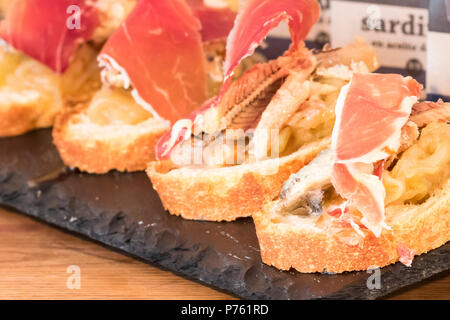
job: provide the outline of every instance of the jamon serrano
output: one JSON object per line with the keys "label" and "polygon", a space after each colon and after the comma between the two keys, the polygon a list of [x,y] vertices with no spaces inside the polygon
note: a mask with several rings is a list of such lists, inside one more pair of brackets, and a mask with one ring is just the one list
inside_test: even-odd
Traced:
{"label": "jamon serrano", "polygon": [[67,69],[76,50],[80,43],[89,40],[99,22],[97,11],[90,0],[16,0],[9,8],[6,18],[0,24],[0,37],[16,49],[46,65],[56,72],[62,73]]}
{"label": "jamon serrano", "polygon": [[122,85],[126,88],[132,85],[134,97],[139,104],[151,111],[156,118],[172,121],[188,116],[194,108],[203,103],[206,98],[206,79],[205,62],[201,36],[201,24],[184,0],[141,0],[130,15],[122,25],[111,37],[105,45],[99,57],[100,64],[106,67],[106,72],[119,73]]}
{"label": "jamon serrano", "polygon": [[386,74],[355,74],[352,79],[349,91],[343,103],[337,105],[336,110],[337,119],[333,136],[336,155],[338,161],[355,161],[369,163],[386,158],[399,147],[401,129],[409,117],[412,105],[416,102],[422,88],[413,78],[404,78],[400,75]]}
{"label": "jamon serrano", "polygon": [[384,203],[385,193],[384,186],[374,170],[374,164],[380,160],[384,160],[396,152],[400,146],[402,128],[408,120],[413,106],[417,101],[420,95],[421,85],[411,78],[404,78],[399,75],[363,74],[355,74],[347,88],[342,89],[336,108],[336,122],[332,136],[332,148],[333,158],[332,183],[338,193],[363,214],[361,222],[377,236],[379,236],[384,224]]}
{"label": "jamon serrano", "polygon": [[226,39],[228,35],[232,29],[236,16],[236,12],[227,7],[222,8],[218,8],[210,7],[205,4],[203,0],[186,0],[192,9],[194,14],[200,21],[202,27],[201,30],[202,42],[208,42],[217,40]]}
{"label": "jamon serrano", "polygon": [[271,30],[280,24],[281,21],[286,21],[290,29],[292,42],[293,46],[297,46],[300,42],[304,40],[312,27],[318,21],[320,14],[320,7],[318,1],[314,0],[248,0],[244,9],[238,15],[236,19],[235,25],[229,36],[227,44],[227,55],[224,67],[225,77],[225,83],[222,91],[226,89],[232,75],[233,71],[245,57],[250,56]]}

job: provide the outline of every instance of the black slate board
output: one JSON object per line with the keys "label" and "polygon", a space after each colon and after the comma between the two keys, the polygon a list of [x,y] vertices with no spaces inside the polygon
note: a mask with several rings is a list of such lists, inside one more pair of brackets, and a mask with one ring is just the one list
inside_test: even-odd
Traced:
{"label": "black slate board", "polygon": [[115,172],[105,175],[91,175],[70,171],[61,174],[62,163],[51,141],[51,131],[41,130],[20,137],[0,139],[0,203],[17,209],[27,214],[63,228],[86,236],[149,262],[163,267],[244,298],[255,299],[316,299],[320,298],[359,299],[372,299],[383,296],[402,287],[413,284],[450,268],[450,243],[427,254],[415,258],[413,266],[408,268],[398,263],[394,265],[381,269],[381,290],[368,290],[366,283],[370,274],[366,272],[352,272],[339,275],[323,274],[301,274],[293,271],[283,272],[261,263],[257,240],[251,219],[241,219],[232,223],[220,223],[187,221],[170,215],[165,212],[145,173],[123,174]]}

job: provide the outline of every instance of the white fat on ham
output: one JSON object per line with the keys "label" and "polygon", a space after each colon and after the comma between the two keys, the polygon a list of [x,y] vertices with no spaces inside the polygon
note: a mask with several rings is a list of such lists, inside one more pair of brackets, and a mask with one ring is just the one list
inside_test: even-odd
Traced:
{"label": "white fat on ham", "polygon": [[115,87],[122,88],[126,90],[130,88],[131,82],[129,77],[127,71],[118,64],[114,59],[109,56],[105,54],[101,54],[97,59],[101,70],[101,78],[103,83],[108,84]]}
{"label": "white fat on ham", "polygon": [[332,133],[332,146],[334,146],[334,150],[333,152],[334,156],[336,153],[336,146],[338,145],[339,131],[336,129],[341,127],[342,126],[341,121],[342,123],[342,114],[344,106],[348,94],[349,88],[350,90],[351,80],[350,83],[342,87],[336,103],[335,110],[336,119],[335,122]]}
{"label": "white fat on ham", "polygon": [[163,147],[164,151],[161,155],[161,157],[165,157],[177,143],[181,136],[183,142],[184,141],[188,140],[191,136],[192,132],[192,121],[189,119],[182,119],[180,120],[179,120],[174,124],[170,133],[170,137],[169,139]]}
{"label": "white fat on ham", "polygon": [[222,0],[204,0],[205,7],[206,6],[211,8],[222,9],[228,8],[228,4],[226,1]]}
{"label": "white fat on ham", "polygon": [[332,135],[332,155],[333,167],[331,181],[338,194],[348,201],[348,206],[359,210],[363,216],[361,222],[378,237],[385,226],[385,212],[384,201],[386,193],[384,186],[380,178],[374,174],[374,163],[386,159],[399,150],[401,143],[402,128],[408,120],[413,106],[417,101],[421,86],[411,78],[403,78],[398,75],[355,74],[350,83],[342,89],[336,105],[336,121]]}

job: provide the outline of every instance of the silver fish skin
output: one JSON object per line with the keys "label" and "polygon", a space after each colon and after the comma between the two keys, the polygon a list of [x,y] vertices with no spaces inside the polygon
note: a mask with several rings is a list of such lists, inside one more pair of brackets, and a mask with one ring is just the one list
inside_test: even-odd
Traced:
{"label": "silver fish skin", "polygon": [[300,207],[305,207],[309,214],[317,215],[321,213],[321,206],[318,205],[321,201],[323,197],[323,189],[331,185],[332,159],[332,154],[330,148],[319,153],[316,158],[303,168],[297,173],[291,175],[289,179],[285,182],[279,197],[281,206],[287,211],[290,211]]}

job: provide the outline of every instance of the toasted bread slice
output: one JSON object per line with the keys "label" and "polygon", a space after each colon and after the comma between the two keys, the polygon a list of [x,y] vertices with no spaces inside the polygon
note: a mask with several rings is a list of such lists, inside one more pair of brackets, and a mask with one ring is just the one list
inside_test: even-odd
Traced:
{"label": "toasted bread slice", "polygon": [[72,109],[67,110],[58,116],[53,131],[54,142],[65,164],[90,173],[105,173],[113,169],[130,172],[134,171],[145,170],[148,162],[154,159],[154,146],[158,138],[170,127],[167,122],[152,118],[151,114],[136,103],[129,92],[119,89],[110,89],[105,87],[94,96],[90,103],[83,103]]}
{"label": "toasted bread slice", "polygon": [[364,239],[357,238],[352,228],[333,228],[326,224],[318,226],[313,218],[292,217],[288,218],[280,216],[272,204],[267,204],[264,210],[253,215],[263,262],[282,270],[288,270],[292,268],[305,273],[320,272],[329,272],[340,273],[347,271],[367,270],[388,265],[399,261],[400,257],[399,246],[403,245],[414,251],[414,255],[420,255],[438,247],[450,240],[450,181],[448,181],[425,202],[419,205],[399,205],[386,208],[386,223],[392,230],[384,230],[379,238],[375,237],[372,233],[368,233]]}
{"label": "toasted bread slice", "polygon": [[[331,151],[322,152],[309,166],[290,178],[277,200],[266,203],[262,211],[253,215],[263,262],[283,270],[293,268],[301,272],[333,272],[340,273],[346,271],[365,270],[385,266],[400,261],[408,266],[414,257],[445,244],[450,238],[450,147],[448,143],[450,136],[448,106],[440,102],[438,104],[424,103],[425,107],[433,107],[427,112],[410,117],[421,127],[425,122],[433,121],[422,129],[420,134],[411,133],[412,141],[404,140],[398,155],[392,155],[392,160],[382,174],[384,187],[386,191],[385,204],[385,226],[378,237],[361,223],[361,213],[353,208],[342,211],[342,198],[335,192],[330,180],[326,179],[328,169],[323,164],[329,161]],[[416,106],[421,109],[423,103]]]}
{"label": "toasted bread slice", "polygon": [[14,50],[0,47],[0,137],[19,135],[34,129],[50,127],[53,125],[56,115],[66,107],[70,107],[74,103],[87,101],[100,86],[100,74],[96,62],[97,51],[86,44],[79,49],[74,60],[68,70],[62,75],[58,75],[42,64]]}
{"label": "toasted bread slice", "polygon": [[328,148],[331,141],[327,138],[320,141],[309,144],[289,156],[236,166],[215,168],[193,168],[187,167],[175,169],[167,162],[152,162],[146,171],[160,197],[165,208],[172,214],[181,216],[186,219],[216,221],[232,221],[240,217],[247,217],[261,210],[265,201],[272,199],[278,194],[284,182],[292,173],[297,171],[311,160],[322,150]]}

